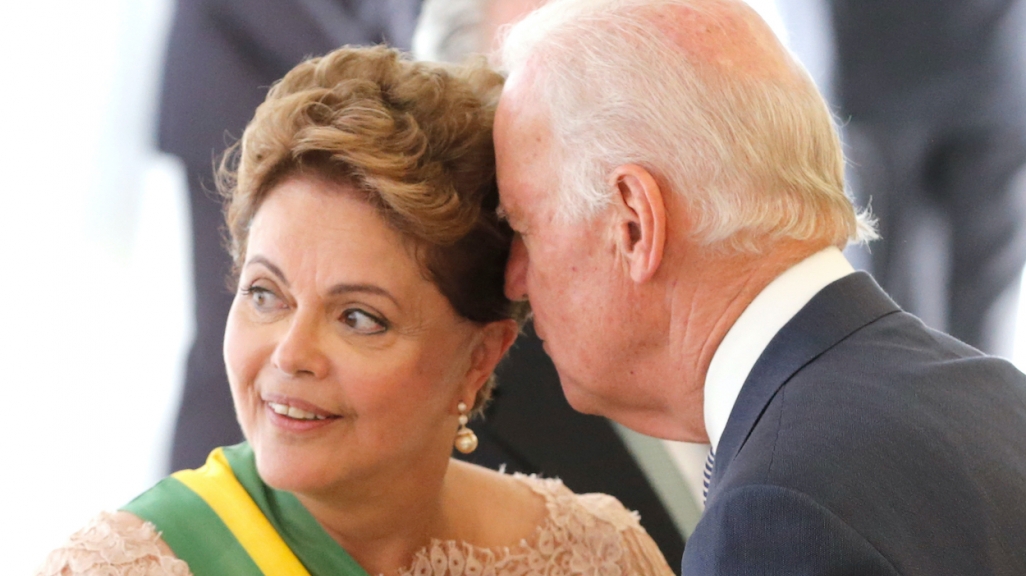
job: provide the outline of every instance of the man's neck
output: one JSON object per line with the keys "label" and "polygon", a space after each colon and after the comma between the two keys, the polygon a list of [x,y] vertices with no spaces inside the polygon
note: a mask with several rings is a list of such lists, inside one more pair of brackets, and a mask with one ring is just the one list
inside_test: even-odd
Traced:
{"label": "man's neck", "polygon": [[710,444],[716,448],[738,397],[753,367],[777,333],[818,293],[830,283],[855,271],[836,247],[828,247],[809,256],[792,266],[772,280],[749,304],[733,324],[721,341],[709,365],[705,380],[703,408],[705,424]]}
{"label": "man's neck", "polygon": [[763,254],[725,253],[703,248],[696,249],[690,259],[674,269],[681,271],[681,276],[673,281],[671,313],[667,320],[668,339],[664,357],[666,372],[664,382],[674,382],[672,396],[667,399],[673,410],[676,429],[672,436],[662,436],[670,439],[693,442],[708,442],[703,407],[705,381],[712,359],[727,333],[748,306],[774,279],[797,263],[820,250],[824,246],[782,241]]}

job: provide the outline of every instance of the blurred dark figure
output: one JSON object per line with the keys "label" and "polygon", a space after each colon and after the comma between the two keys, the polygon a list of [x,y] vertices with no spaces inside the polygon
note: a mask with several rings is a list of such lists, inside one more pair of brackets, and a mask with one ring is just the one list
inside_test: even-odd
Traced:
{"label": "blurred dark figure", "polygon": [[159,148],[182,158],[187,171],[193,241],[193,268],[195,292],[195,337],[188,356],[184,392],[175,427],[170,470],[199,467],[214,447],[233,444],[243,439],[234,415],[222,357],[225,321],[234,295],[227,287],[231,264],[223,245],[221,202],[213,191],[212,167],[223,150],[239,136],[256,107],[262,102],[270,85],[307,56],[323,54],[343,44],[372,44],[384,42],[407,50],[419,10],[420,0],[251,0],[243,3],[224,0],[178,0],[170,34],[160,108]]}
{"label": "blurred dark figure", "polygon": [[837,49],[836,92],[844,122],[857,193],[879,219],[882,240],[871,244],[873,273],[889,294],[902,306],[927,322],[986,352],[1008,352],[1009,344],[1000,342],[1000,324],[1013,322],[1014,305],[1003,311],[994,307],[1004,294],[1015,298],[1026,255],[1026,129],[1026,2],[1018,0],[831,0]]}

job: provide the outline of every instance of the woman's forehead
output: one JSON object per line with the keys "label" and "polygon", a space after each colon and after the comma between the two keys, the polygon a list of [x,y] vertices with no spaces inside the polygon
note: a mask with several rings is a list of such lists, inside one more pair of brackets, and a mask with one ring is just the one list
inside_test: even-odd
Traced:
{"label": "woman's forehead", "polygon": [[316,179],[293,178],[283,182],[270,192],[255,215],[249,232],[248,253],[271,252],[265,256],[298,259],[321,266],[337,267],[360,266],[372,269],[386,266],[395,274],[408,267],[417,267],[404,237],[381,216],[378,209],[363,199],[362,193],[349,193],[345,186]]}

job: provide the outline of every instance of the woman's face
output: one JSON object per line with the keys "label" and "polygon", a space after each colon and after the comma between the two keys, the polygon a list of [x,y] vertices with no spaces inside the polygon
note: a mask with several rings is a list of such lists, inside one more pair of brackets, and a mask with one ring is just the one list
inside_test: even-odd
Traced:
{"label": "woman's face", "polygon": [[255,452],[260,473],[267,483],[277,488],[311,494],[367,480],[375,482],[445,467],[457,426],[459,401],[472,405],[475,394],[511,341],[512,321],[479,326],[457,316],[449,302],[423,273],[398,233],[349,187],[309,177],[294,177],[277,186],[262,203],[252,223],[238,290],[227,322],[224,355],[238,419]]}

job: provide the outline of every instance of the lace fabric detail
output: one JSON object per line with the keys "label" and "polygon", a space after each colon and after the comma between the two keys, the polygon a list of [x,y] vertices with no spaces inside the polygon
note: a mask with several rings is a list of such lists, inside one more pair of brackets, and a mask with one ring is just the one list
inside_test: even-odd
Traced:
{"label": "lace fabric detail", "polygon": [[36,576],[65,576],[72,575],[95,576],[191,576],[191,572],[185,562],[177,558],[161,545],[162,541],[152,524],[141,522],[135,518],[108,512],[104,512],[96,516],[83,528],[71,536],[67,543],[49,554],[43,564],[36,572]]}
{"label": "lace fabric detail", "polygon": [[[516,478],[545,499],[548,516],[535,530],[530,542],[523,540],[516,546],[501,548],[479,548],[463,542],[437,540],[415,554],[412,565],[398,573],[403,576],[669,576],[673,574],[655,544],[640,525],[637,514],[626,510],[618,500],[605,494],[576,495],[555,479],[543,479],[517,474]],[[123,514],[101,513],[60,548],[50,554],[35,576],[193,576],[187,564],[176,557],[163,543],[153,525]]]}
{"label": "lace fabric detail", "polygon": [[434,541],[416,554],[412,566],[400,572],[400,576],[582,576],[673,575],[654,543],[640,525],[637,514],[626,510],[618,500],[605,494],[576,495],[556,479],[544,479],[516,474],[516,478],[545,498],[548,516],[536,529],[531,542],[524,540],[518,546],[498,549],[475,547],[464,542]]}

